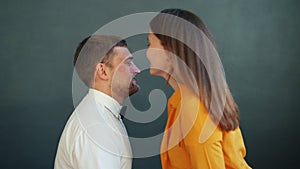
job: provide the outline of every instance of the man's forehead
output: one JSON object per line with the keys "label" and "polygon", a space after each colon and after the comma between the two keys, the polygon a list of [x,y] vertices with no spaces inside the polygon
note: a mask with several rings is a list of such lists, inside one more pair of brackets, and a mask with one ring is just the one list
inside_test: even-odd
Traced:
{"label": "man's forehead", "polygon": [[131,54],[127,47],[116,46],[115,48],[114,46],[114,53],[117,55],[125,55],[126,56],[131,55]]}
{"label": "man's forehead", "polygon": [[113,60],[116,60],[120,62],[127,60],[132,60],[133,58],[132,54],[131,53],[128,49],[127,47],[122,47],[116,46],[114,49],[114,53],[115,57],[114,55]]}

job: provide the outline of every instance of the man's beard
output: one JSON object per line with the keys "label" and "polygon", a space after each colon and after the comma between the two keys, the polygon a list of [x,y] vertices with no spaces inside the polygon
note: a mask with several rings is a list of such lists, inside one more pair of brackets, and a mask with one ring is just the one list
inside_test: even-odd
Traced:
{"label": "man's beard", "polygon": [[140,87],[138,84],[135,84],[137,83],[132,81],[129,87],[129,91],[127,92],[129,92],[129,96],[133,95],[134,93],[139,92],[137,91],[141,88]]}
{"label": "man's beard", "polygon": [[111,89],[113,95],[115,94],[119,96],[117,97],[123,97],[125,99],[127,97],[132,95],[137,92],[140,88],[140,86],[135,83],[134,80],[132,80],[127,88],[123,88],[125,87],[121,85],[113,85]]}

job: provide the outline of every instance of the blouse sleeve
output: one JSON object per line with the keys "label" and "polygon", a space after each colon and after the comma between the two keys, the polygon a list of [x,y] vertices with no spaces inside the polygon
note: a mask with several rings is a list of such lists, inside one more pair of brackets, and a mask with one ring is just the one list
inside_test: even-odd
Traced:
{"label": "blouse sleeve", "polygon": [[242,135],[240,128],[237,128],[236,130],[228,132],[224,132],[223,135],[222,147],[223,147],[224,156],[226,168],[231,169],[237,168],[246,169],[251,169],[251,168],[244,159],[244,158],[246,155],[246,151],[243,140]]}
{"label": "blouse sleeve", "polygon": [[189,152],[191,164],[193,169],[225,169],[224,157],[223,156],[221,143],[219,142],[215,142],[207,144],[206,143],[195,145],[186,145],[187,151]]}
{"label": "blouse sleeve", "polygon": [[206,122],[209,120],[208,124],[214,124],[203,104],[196,98],[191,97],[185,100],[181,110],[183,111],[182,116],[180,116],[181,122],[181,131],[184,138],[184,145],[189,156],[191,164],[193,169],[237,169],[235,168],[244,169],[248,169],[250,168],[244,159],[246,153],[242,136],[239,128],[233,131],[229,132],[222,131],[218,126],[211,126],[213,132],[209,135],[207,140],[200,144],[199,138]]}
{"label": "blouse sleeve", "polygon": [[[185,148],[189,156],[191,164],[193,169],[225,169],[225,164],[224,157],[222,149],[222,131],[216,126],[212,129],[212,133],[205,142],[201,143],[200,144],[199,137],[206,120],[211,120],[209,117],[207,112],[203,104],[196,98],[191,98],[183,104],[182,109],[184,115],[181,118],[181,128],[184,132],[189,131],[187,135],[183,138]],[[191,124],[193,124],[191,128],[187,128]],[[214,124],[213,122],[210,124]]]}

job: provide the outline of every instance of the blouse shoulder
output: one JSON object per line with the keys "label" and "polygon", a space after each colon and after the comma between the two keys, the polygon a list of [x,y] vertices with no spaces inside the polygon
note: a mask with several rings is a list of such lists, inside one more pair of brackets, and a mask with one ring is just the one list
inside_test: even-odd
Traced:
{"label": "blouse shoulder", "polygon": [[[210,142],[214,142],[218,141],[222,139],[222,132],[218,126],[219,125],[215,124],[209,115],[209,113],[206,108],[202,101],[201,101],[199,97],[189,90],[183,87],[182,89],[181,87],[182,92],[181,97],[180,115],[181,121],[181,125],[182,131],[184,131],[186,135],[185,140],[188,144],[204,144]],[[204,137],[205,142],[200,142],[200,137]]]}

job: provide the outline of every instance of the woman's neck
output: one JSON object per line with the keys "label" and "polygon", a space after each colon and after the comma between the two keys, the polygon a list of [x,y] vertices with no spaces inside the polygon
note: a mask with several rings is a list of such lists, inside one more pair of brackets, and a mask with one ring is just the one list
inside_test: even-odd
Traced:
{"label": "woman's neck", "polygon": [[180,86],[179,85],[175,79],[171,77],[170,77],[168,81],[168,82],[175,92],[175,90],[178,90],[176,89]]}

